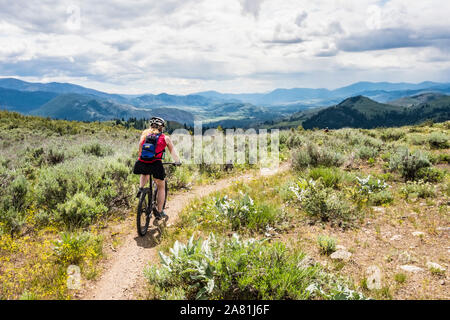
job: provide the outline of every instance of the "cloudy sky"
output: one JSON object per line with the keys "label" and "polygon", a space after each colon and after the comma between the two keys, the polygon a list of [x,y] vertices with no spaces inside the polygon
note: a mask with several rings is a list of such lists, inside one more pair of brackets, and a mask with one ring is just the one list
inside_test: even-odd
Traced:
{"label": "cloudy sky", "polygon": [[70,82],[110,92],[125,93],[156,93],[165,92],[182,94],[206,90],[215,90],[223,92],[265,92],[276,88],[313,87],[335,88],[358,81],[420,82],[425,80],[450,82],[450,0],[170,0],[0,0],[0,77],[12,76],[31,81],[59,81]]}

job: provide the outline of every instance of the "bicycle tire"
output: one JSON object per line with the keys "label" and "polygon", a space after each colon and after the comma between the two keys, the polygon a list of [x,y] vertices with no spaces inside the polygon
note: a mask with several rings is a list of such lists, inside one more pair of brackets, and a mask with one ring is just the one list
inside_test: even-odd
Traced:
{"label": "bicycle tire", "polygon": [[[137,212],[137,229],[139,236],[144,236],[147,232],[150,221],[152,210],[151,206],[151,202],[149,201],[150,195],[149,197],[150,192],[146,190],[144,191],[143,191],[140,197]],[[143,224],[142,217],[143,213],[145,216],[145,221]]]}

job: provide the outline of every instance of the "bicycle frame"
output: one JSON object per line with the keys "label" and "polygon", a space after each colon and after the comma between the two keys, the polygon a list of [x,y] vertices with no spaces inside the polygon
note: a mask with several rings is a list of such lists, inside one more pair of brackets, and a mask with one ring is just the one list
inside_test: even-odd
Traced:
{"label": "bicycle frame", "polygon": [[[138,212],[137,221],[138,235],[143,236],[146,234],[149,221],[152,214],[154,210],[157,210],[157,203],[156,195],[153,189],[153,178],[151,174],[148,182],[150,187],[144,188],[141,197],[138,207]],[[143,214],[141,205],[142,201],[147,195],[148,197],[148,205],[147,210],[145,213],[146,217],[146,221],[144,227],[146,231],[142,230],[142,227],[140,219],[142,214]],[[165,197],[163,207],[164,208],[166,202],[168,190],[167,185],[167,181],[165,180],[165,192],[166,190]],[[161,164],[165,165],[180,165],[177,163],[167,162]],[[155,190],[157,190],[157,186],[155,184]]]}

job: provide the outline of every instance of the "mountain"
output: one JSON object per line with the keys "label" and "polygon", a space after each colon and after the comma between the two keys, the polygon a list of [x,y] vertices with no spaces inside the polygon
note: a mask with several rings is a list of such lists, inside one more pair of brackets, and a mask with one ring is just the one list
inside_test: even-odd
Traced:
{"label": "mountain", "polygon": [[387,104],[382,104],[362,96],[357,96],[346,99],[338,105],[323,109],[304,121],[302,126],[306,129],[319,128],[324,128],[337,129],[345,127],[362,128],[388,127],[415,124],[428,120],[432,120],[438,122],[445,121],[450,119],[450,97],[445,97],[409,108]]}
{"label": "mountain", "polygon": [[49,101],[57,96],[58,94],[50,92],[34,91],[36,92],[27,92],[16,90],[0,88],[0,109],[4,109],[23,113],[27,113],[30,111],[38,108]]}
{"label": "mountain", "polygon": [[431,91],[450,94],[450,84],[446,83],[439,83],[427,81],[416,84],[406,83],[374,82],[358,82],[335,90],[303,88],[281,89],[276,89],[270,92],[266,93],[230,94],[223,94],[216,91],[206,91],[195,94],[210,98],[229,100],[231,99],[243,102],[266,106],[281,106],[294,103],[312,106],[334,105],[345,99],[354,96],[363,95],[379,102],[386,102],[404,97]]}
{"label": "mountain", "polygon": [[325,99],[329,99],[333,97],[330,91],[326,89],[319,89],[297,88],[291,89],[277,89],[265,95],[259,99],[259,103],[266,105],[297,103],[301,102],[308,104],[314,104]]}
{"label": "mountain", "polygon": [[215,126],[219,125],[225,128],[236,127],[240,127],[245,128],[250,126],[253,124],[280,116],[280,114],[264,107],[260,107],[247,103],[225,103],[216,105],[207,110],[209,111],[201,116],[207,118],[203,121],[210,126]]}
{"label": "mountain", "polygon": [[83,121],[101,121],[113,119],[144,118],[149,118],[152,116],[160,116],[168,120],[189,124],[193,124],[193,115],[185,111],[173,108],[140,109],[133,106],[120,104],[107,100],[100,99],[95,96],[83,95],[70,93],[60,95],[51,100],[39,108],[29,113],[40,116],[50,117],[56,119],[61,119]]}
{"label": "mountain", "polygon": [[[16,111],[23,113],[61,119],[84,121],[100,121],[118,118],[148,118],[153,115],[161,116],[167,120],[175,121],[184,124],[193,124],[194,116],[205,122],[214,122],[242,120],[246,123],[263,120],[288,114],[291,110],[298,111],[299,106],[290,106],[279,111],[272,111],[246,103],[224,101],[220,99],[208,98],[198,95],[172,95],[164,93],[156,95],[129,96],[118,99],[112,99],[112,95],[75,85],[56,83],[45,84],[37,83],[31,83],[15,79],[0,79],[0,86],[19,89],[9,89],[0,87],[0,108]],[[45,91],[35,91],[41,89]],[[54,90],[54,92],[45,90]]]}
{"label": "mountain", "polygon": [[[149,118],[153,116],[157,116],[169,121],[169,120],[183,124],[193,125],[195,117],[192,113],[176,108],[163,107],[159,108],[156,108],[145,111],[146,116],[142,118]],[[141,112],[143,111],[137,110]]]}
{"label": "mountain", "polygon": [[117,94],[111,94],[87,88],[81,86],[68,83],[59,83],[55,82],[47,83],[36,83],[28,82],[13,78],[0,78],[0,87],[4,88],[29,92],[41,91],[44,92],[50,92],[58,94],[64,94],[71,93],[92,95],[106,99],[113,100],[113,101],[125,103],[127,99]]}
{"label": "mountain", "polygon": [[330,90],[324,89],[294,88],[292,89],[276,89],[268,93],[254,93],[230,94],[228,93],[224,94],[214,91],[209,91],[196,93],[196,95],[200,95],[206,97],[225,100],[231,100],[267,106],[270,105],[283,105],[302,102],[304,104],[312,104],[322,100],[331,96]]}
{"label": "mountain", "polygon": [[416,124],[424,121],[425,120],[431,120],[435,122],[442,122],[450,120],[450,96],[443,96],[411,107],[407,109],[404,120],[399,123],[412,124]]}
{"label": "mountain", "polygon": [[382,104],[362,96],[357,96],[355,97],[347,98],[339,104],[322,110],[308,119],[303,124],[304,129],[323,128],[327,127],[331,129],[335,129],[345,127],[357,127],[366,128],[381,125],[385,122],[385,116],[388,114],[399,111],[400,107]]}
{"label": "mountain", "polygon": [[135,97],[129,100],[129,103],[138,107],[168,106],[207,106],[214,103],[213,99],[205,97],[198,95],[188,95],[184,96],[178,95],[171,95],[164,93],[156,95],[146,95]]}
{"label": "mountain", "polygon": [[303,122],[310,118],[319,112],[328,107],[316,107],[314,108],[308,108],[304,110],[294,113],[289,116],[277,119],[274,119],[258,124],[258,127],[268,129],[278,129],[282,130],[284,129],[295,128],[303,125]]}
{"label": "mountain", "polygon": [[208,98],[220,101],[234,102],[257,103],[258,103],[258,99],[260,99],[260,97],[264,96],[264,94],[258,93],[244,93],[240,94],[222,93],[215,91],[207,91],[203,92],[194,93],[195,95],[199,95]]}
{"label": "mountain", "polygon": [[[173,95],[165,93],[158,94],[128,95],[111,94],[68,83],[33,83],[11,78],[1,78],[0,83],[0,108],[61,119],[92,121],[119,118],[147,118],[151,115],[158,114],[166,119],[188,124],[193,124],[194,118],[210,125],[220,125],[224,127],[242,126],[247,127],[262,124],[272,126],[278,123],[288,127],[293,123],[313,126],[327,126],[331,127],[350,126],[371,127],[375,125],[392,125],[404,121],[416,121],[418,115],[404,114],[403,106],[418,106],[424,103],[429,103],[426,108],[419,110],[429,117],[439,119],[446,118],[446,113],[441,104],[433,105],[434,101],[442,101],[443,94],[450,93],[450,83],[423,82],[419,84],[379,82],[359,82],[335,90],[303,88],[278,89],[265,93],[253,93],[231,94],[209,91],[186,95]],[[334,105],[327,111],[318,107]],[[403,119],[397,119],[400,113]]]}
{"label": "mountain", "polygon": [[351,96],[360,95],[365,92],[372,91],[383,91],[387,92],[394,91],[404,91],[421,90],[437,86],[440,83],[431,82],[423,82],[418,84],[404,83],[377,82],[358,82],[351,85],[334,90],[333,93],[336,96]]}
{"label": "mountain", "polygon": [[38,91],[62,94],[71,93],[91,95],[123,104],[130,104],[141,108],[168,106],[209,106],[220,103],[231,102],[251,103],[256,105],[280,107],[293,104],[299,104],[307,106],[316,106],[333,105],[349,97],[360,95],[366,96],[378,102],[385,102],[416,94],[432,91],[450,95],[450,83],[422,82],[417,84],[407,83],[373,82],[359,82],[333,90],[321,88],[295,88],[287,89],[279,88],[267,93],[246,93],[236,94],[222,93],[215,91],[207,91],[186,95],[172,95],[164,93],[159,94],[127,95],[111,94],[69,83],[38,83],[28,82],[12,78],[1,78],[0,87],[7,89],[32,92]]}
{"label": "mountain", "polygon": [[409,97],[405,97],[395,100],[389,102],[389,104],[394,105],[400,106],[409,107],[423,103],[432,102],[432,101],[446,97],[446,95],[440,93],[436,93],[430,92],[432,93],[426,93],[415,95]]}

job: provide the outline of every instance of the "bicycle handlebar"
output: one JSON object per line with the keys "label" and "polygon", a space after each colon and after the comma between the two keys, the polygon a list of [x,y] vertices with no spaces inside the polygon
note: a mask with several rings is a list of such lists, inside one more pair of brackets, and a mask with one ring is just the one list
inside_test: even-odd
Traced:
{"label": "bicycle handlebar", "polygon": [[172,162],[162,162],[163,165],[171,165],[180,166],[181,164],[182,163]]}

